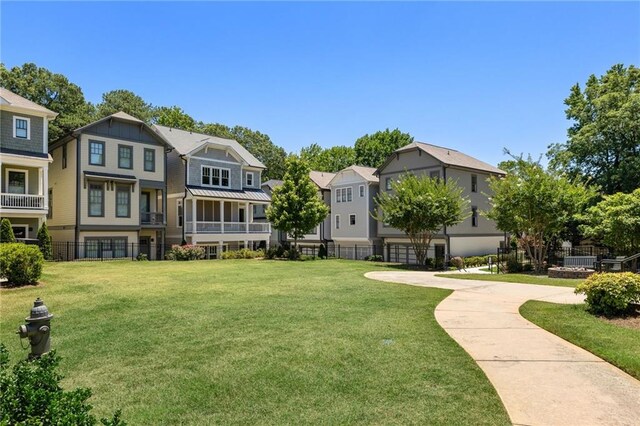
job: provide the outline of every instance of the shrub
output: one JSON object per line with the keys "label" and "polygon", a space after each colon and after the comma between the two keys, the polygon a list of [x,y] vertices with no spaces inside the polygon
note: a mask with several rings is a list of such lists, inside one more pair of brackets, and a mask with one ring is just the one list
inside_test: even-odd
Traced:
{"label": "shrub", "polygon": [[148,258],[147,254],[143,253],[139,253],[136,258],[137,261],[148,261]]}
{"label": "shrub", "polygon": [[0,224],[0,242],[16,243],[16,239],[10,222],[7,218],[3,218]]}
{"label": "shrub", "polygon": [[320,244],[318,255],[319,258],[323,259],[327,258],[327,250],[325,245],[324,244]]}
{"label": "shrub", "polygon": [[465,268],[465,260],[461,257],[457,256],[452,258],[451,258],[450,262],[452,266],[456,267],[459,270]]}
{"label": "shrub", "polygon": [[381,255],[370,255],[368,256],[367,256],[363,259],[366,261],[382,262],[383,260],[383,256]]}
{"label": "shrub", "polygon": [[5,243],[0,245],[0,277],[6,278],[9,284],[20,285],[32,284],[37,283],[41,276],[44,260],[42,253],[36,245],[26,245],[22,243]]}
{"label": "shrub", "polygon": [[185,261],[192,260],[197,260],[205,258],[205,252],[204,248],[194,245],[173,245],[169,251],[165,256],[167,260]]}
{"label": "shrub", "polygon": [[39,243],[39,247],[42,253],[45,260],[52,260],[53,256],[52,239],[49,233],[46,223],[43,223],[38,232],[37,236]]}
{"label": "shrub", "polygon": [[[91,395],[91,390],[86,388],[80,388],[70,391],[65,391],[60,387],[59,383],[63,376],[56,371],[60,360],[53,351],[33,361],[20,361],[13,368],[9,368],[9,354],[4,345],[0,343],[0,387],[2,394],[0,401],[0,424],[5,425],[15,424],[30,425],[96,425],[96,418],[89,412],[93,407],[86,402]],[[101,419],[102,424],[109,426],[123,426],[127,424],[120,419],[120,411],[117,411],[111,419]]]}
{"label": "shrub", "polygon": [[516,256],[510,256],[507,260],[507,272],[512,273],[518,273],[523,271],[523,267],[519,260],[518,260]]}
{"label": "shrub", "polygon": [[604,273],[594,274],[590,276],[576,287],[575,294],[586,294],[586,302],[590,311],[595,314],[603,314],[607,316],[612,316],[625,314],[630,308],[631,303],[640,303],[640,275],[628,273]]}
{"label": "shrub", "polygon": [[253,259],[265,256],[265,252],[261,249],[257,250],[251,250],[246,248],[235,251],[227,251],[222,253],[221,259]]}

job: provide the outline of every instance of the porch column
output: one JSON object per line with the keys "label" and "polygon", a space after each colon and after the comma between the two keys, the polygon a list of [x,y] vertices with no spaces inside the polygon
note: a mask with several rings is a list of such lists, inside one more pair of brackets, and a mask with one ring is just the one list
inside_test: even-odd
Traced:
{"label": "porch column", "polygon": [[192,203],[192,233],[195,234],[197,233],[197,200],[193,197],[191,201]]}
{"label": "porch column", "polygon": [[[222,199],[220,202],[220,217],[221,229],[221,233],[225,234],[224,233],[224,202]],[[221,251],[222,249],[222,244],[221,242],[220,249]]]}
{"label": "porch column", "polygon": [[[245,205],[245,232],[248,233],[249,233],[249,202],[246,202]],[[245,243],[245,248],[246,246],[246,241]]]}
{"label": "porch column", "polygon": [[44,208],[47,209],[49,208],[49,201],[48,196],[49,192],[48,185],[48,169],[47,171],[46,169],[42,171],[43,177],[43,190],[42,195],[44,195]]}

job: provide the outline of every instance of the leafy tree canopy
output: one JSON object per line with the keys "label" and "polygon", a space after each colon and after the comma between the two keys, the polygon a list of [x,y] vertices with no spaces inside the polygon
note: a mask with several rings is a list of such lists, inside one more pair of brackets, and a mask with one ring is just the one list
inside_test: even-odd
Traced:
{"label": "leafy tree canopy", "polygon": [[197,127],[196,121],[181,108],[177,106],[170,107],[159,107],[155,109],[154,118],[154,123],[163,126],[191,131],[195,131]]}
{"label": "leafy tree canopy", "polygon": [[396,181],[391,182],[391,191],[381,192],[376,199],[379,210],[377,220],[382,221],[406,233],[416,254],[416,258],[420,265],[425,265],[427,257],[427,252],[434,234],[441,230],[445,226],[452,226],[463,221],[470,202],[463,195],[463,190],[453,181],[447,181],[427,176],[417,176],[411,173],[405,173]]}
{"label": "leafy tree canopy", "polygon": [[621,193],[606,196],[597,205],[590,207],[582,217],[584,224],[580,227],[586,236],[595,238],[614,250],[615,253],[622,255],[630,255],[640,252],[640,188],[629,194]]}
{"label": "leafy tree canopy", "polygon": [[155,111],[154,107],[150,104],[146,103],[141,97],[130,91],[120,89],[107,92],[102,95],[102,102],[96,106],[96,115],[95,119],[99,119],[108,116],[117,112],[122,111],[147,123],[150,123],[154,117]]}
{"label": "leafy tree canopy", "polygon": [[329,212],[328,208],[320,198],[315,185],[309,177],[310,169],[306,162],[293,154],[286,160],[286,171],[283,178],[283,184],[273,190],[271,204],[266,212],[267,218],[275,228],[285,232],[294,239],[294,247],[297,247],[297,240],[309,233],[325,219]]}
{"label": "leafy tree canopy", "polygon": [[508,232],[517,238],[520,246],[524,248],[533,260],[537,271],[541,271],[546,254],[553,239],[561,235],[567,226],[595,195],[595,189],[587,187],[579,183],[574,183],[565,177],[545,170],[541,165],[530,158],[525,159],[521,156],[500,165],[508,174],[504,177],[491,177],[489,181],[491,209],[485,215],[495,221],[498,229]]}
{"label": "leafy tree canopy", "polygon": [[64,75],[55,73],[31,63],[26,63],[22,66],[8,69],[0,62],[0,79],[3,87],[29,100],[47,108],[59,114],[56,119],[49,123],[49,141],[55,141],[69,132],[90,122],[93,115],[93,107],[85,100],[84,95],[80,87],[70,82]]}
{"label": "leafy tree canopy", "polygon": [[552,168],[566,172],[573,178],[578,177],[583,181],[598,184],[607,195],[620,191],[629,193],[640,186],[640,69],[633,66],[626,68],[620,64],[613,66],[606,74],[598,78],[593,74],[589,78],[583,91],[578,83],[572,87],[569,97],[565,99],[567,118],[573,121],[573,125],[568,129],[568,140],[564,143],[551,145],[547,154]]}
{"label": "leafy tree canopy", "polygon": [[336,146],[325,149],[321,147],[318,144],[314,143],[307,147],[301,149],[300,157],[307,162],[312,170],[327,172],[336,172],[355,164],[355,152],[354,148],[345,146]]}
{"label": "leafy tree canopy", "polygon": [[377,168],[383,164],[393,151],[414,141],[414,139],[410,134],[401,132],[398,128],[391,131],[387,129],[383,131],[379,131],[371,135],[367,134],[357,139],[354,146],[355,152],[355,163],[359,165]]}

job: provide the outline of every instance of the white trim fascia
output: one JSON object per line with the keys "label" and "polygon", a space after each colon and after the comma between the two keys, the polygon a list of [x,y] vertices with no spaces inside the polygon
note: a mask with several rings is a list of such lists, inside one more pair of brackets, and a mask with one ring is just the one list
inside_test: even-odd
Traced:
{"label": "white trim fascia", "polygon": [[213,161],[227,164],[240,165],[242,164],[238,162],[236,162],[216,159],[210,158],[193,156],[189,156],[189,158],[204,161]]}
{"label": "white trim fascia", "polygon": [[48,118],[53,119],[58,116],[57,112],[52,115],[45,112],[33,109],[15,106],[15,105],[7,103],[0,103],[0,110],[14,113],[23,114],[39,117],[46,119]]}
{"label": "white trim fascia", "polygon": [[46,168],[53,160],[50,154],[47,158],[39,158],[14,154],[4,153],[0,153],[0,161],[4,164],[11,164],[17,166],[21,166],[39,168]]}
{"label": "white trim fascia", "polygon": [[[8,168],[9,167],[5,168],[5,180],[6,190],[0,190],[0,192],[6,193],[9,194],[8,190],[9,180],[9,172],[17,172],[24,173],[25,175],[25,191],[22,195],[38,195],[36,194],[29,194],[29,171],[26,169],[20,169]],[[13,194],[15,193],[10,193]]]}
{"label": "white trim fascia", "polygon": [[[18,139],[31,140],[31,125],[30,118],[21,116],[14,115],[13,118],[13,138]],[[17,137],[16,134],[16,120],[23,120],[27,121],[27,137],[25,138]]]}

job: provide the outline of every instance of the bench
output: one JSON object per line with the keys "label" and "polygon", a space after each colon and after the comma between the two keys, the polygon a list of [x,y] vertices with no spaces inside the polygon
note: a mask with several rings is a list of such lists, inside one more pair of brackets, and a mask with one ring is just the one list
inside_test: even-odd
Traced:
{"label": "bench", "polygon": [[597,256],[564,256],[564,262],[563,267],[574,267],[593,268],[597,260]]}

